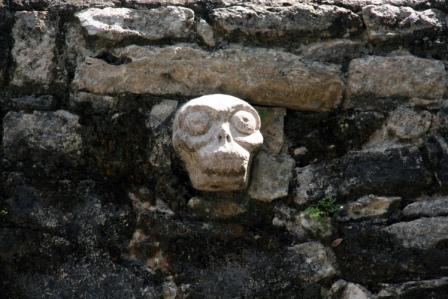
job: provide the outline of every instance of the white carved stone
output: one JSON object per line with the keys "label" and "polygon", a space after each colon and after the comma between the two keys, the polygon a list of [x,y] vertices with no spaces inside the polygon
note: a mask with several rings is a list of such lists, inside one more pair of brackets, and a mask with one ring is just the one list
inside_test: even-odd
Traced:
{"label": "white carved stone", "polygon": [[260,129],[261,122],[258,113],[250,104],[236,97],[220,94],[212,94],[193,99],[188,102],[179,109],[175,117],[173,127],[173,147],[185,163],[191,181],[194,188],[205,191],[227,191],[240,190],[246,188],[249,176],[250,164],[254,153],[264,141]]}

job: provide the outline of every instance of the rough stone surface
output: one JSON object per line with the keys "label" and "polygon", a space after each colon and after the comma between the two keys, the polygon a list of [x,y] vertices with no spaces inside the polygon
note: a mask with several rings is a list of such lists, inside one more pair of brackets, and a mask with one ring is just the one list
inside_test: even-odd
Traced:
{"label": "rough stone surface", "polygon": [[440,217],[436,217],[432,218],[422,218],[414,221],[397,223],[387,227],[384,230],[399,240],[404,248],[424,249],[435,248],[439,245],[443,247],[443,243],[447,241],[448,237],[446,233],[448,229],[448,218]]}
{"label": "rough stone surface", "polygon": [[432,217],[439,216],[448,215],[448,197],[442,196],[435,196],[433,197],[425,197],[421,198],[417,201],[406,206],[403,210],[403,215],[407,217]]}
{"label": "rough stone surface", "polygon": [[[425,186],[429,186],[432,180],[431,174],[423,163],[423,158],[420,152],[414,148],[401,148],[397,149],[391,149],[384,152],[354,152],[349,155],[334,160],[329,163],[314,164],[301,168],[297,168],[297,184],[295,200],[298,204],[302,204],[315,200],[326,197],[351,196],[380,193],[386,195],[404,195],[415,194],[419,190]],[[364,171],[369,168],[368,172]]]}
{"label": "rough stone surface", "polygon": [[131,46],[113,51],[113,55],[130,61],[125,64],[115,65],[96,58],[88,57],[84,63],[79,66],[75,74],[74,87],[79,90],[102,94],[110,94],[127,92],[136,93],[148,93],[156,95],[181,94],[188,96],[221,92],[242,97],[255,104],[276,105],[293,109],[300,109],[314,111],[329,111],[339,104],[344,87],[338,68],[333,65],[326,65],[315,62],[303,61],[297,56],[284,52],[259,48],[249,48],[236,46],[211,53],[186,45],[182,46],[154,47]]}
{"label": "rough stone surface", "polygon": [[196,26],[196,30],[198,34],[206,45],[210,47],[214,47],[216,45],[215,36],[213,29],[205,20],[201,19],[197,24]]}
{"label": "rough stone surface", "polygon": [[260,116],[261,122],[261,132],[264,139],[263,148],[269,152],[273,154],[279,154],[282,150],[285,141],[284,134],[284,118],[286,114],[286,109],[282,108],[277,108],[255,107],[258,112]]}
{"label": "rough stone surface", "polygon": [[105,7],[114,6],[120,3],[120,0],[62,0],[7,0],[11,9],[16,10],[38,10],[57,9],[62,11],[66,10],[69,11],[78,10],[89,7]]}
{"label": "rough stone surface", "polygon": [[358,102],[357,98],[367,97],[418,97],[432,99],[440,98],[444,96],[446,81],[446,74],[443,62],[408,56],[383,57],[373,56],[369,57],[356,59],[352,60],[349,67],[347,92],[349,98],[345,105],[347,107],[356,107]]}
{"label": "rough stone surface", "polygon": [[246,6],[235,6],[215,9],[211,13],[212,24],[217,30],[222,31],[228,34],[234,34],[241,33],[247,36],[256,37],[265,36],[269,38],[276,38],[289,39],[296,36],[312,35],[316,36],[328,36],[332,34],[336,36],[343,36],[352,32],[356,32],[361,26],[361,21],[357,15],[346,9],[334,6],[320,5],[322,6],[315,6],[299,3],[294,5],[282,7]]}
{"label": "rough stone surface", "polygon": [[387,4],[397,6],[406,6],[414,8],[439,7],[440,4],[443,5],[442,1],[438,0],[378,0],[320,0],[321,3],[331,4],[335,5],[339,5],[350,9],[355,11],[359,11],[363,8],[367,6],[374,5],[383,5]]}
{"label": "rough stone surface", "polygon": [[292,177],[292,173],[295,163],[293,159],[287,155],[282,155],[276,156],[260,151],[254,161],[254,165],[251,183],[248,193],[253,198],[265,202],[270,202],[275,199],[287,196],[289,188],[289,183]]}
{"label": "rough stone surface", "polygon": [[55,159],[62,158],[71,160],[74,164],[78,163],[82,148],[82,140],[79,131],[80,128],[78,116],[62,110],[54,112],[35,112],[31,114],[20,112],[9,112],[3,120],[3,144],[5,156],[10,159],[15,160],[50,161]]}
{"label": "rough stone surface", "polygon": [[345,219],[354,220],[372,217],[385,216],[389,213],[395,209],[397,209],[401,199],[400,197],[384,197],[380,196],[368,195],[346,205],[344,208]]}
{"label": "rough stone surface", "polygon": [[375,297],[367,290],[363,287],[357,284],[352,283],[348,283],[342,293],[341,299],[371,299]]}
{"label": "rough stone surface", "polygon": [[309,283],[317,282],[330,279],[338,273],[338,269],[334,255],[332,251],[318,242],[307,242],[289,248],[286,259],[292,263],[299,263],[298,267],[297,280]]}
{"label": "rough stone surface", "polygon": [[418,111],[406,106],[400,106],[390,113],[388,118],[383,126],[383,128],[372,134],[368,142],[364,145],[364,149],[378,149],[378,150],[412,144],[419,145],[424,142],[424,137],[433,125],[435,116],[426,110]]}
{"label": "rough stone surface", "polygon": [[12,75],[12,79],[11,84],[18,86],[23,86],[28,84],[41,85],[48,87],[53,79],[55,42],[56,28],[48,12],[25,11],[15,13],[15,22],[13,30],[14,45],[12,51],[12,56],[16,66]]}
{"label": "rough stone surface", "polygon": [[173,100],[163,100],[162,102],[158,104],[153,106],[149,114],[149,117],[146,126],[151,128],[154,129],[158,127],[164,123],[169,116],[173,114],[176,109],[178,105],[178,102]]}
{"label": "rough stone surface", "polygon": [[363,19],[367,29],[367,33],[370,41],[382,41],[400,38],[422,38],[426,36],[435,36],[441,33],[445,30],[445,15],[441,12],[434,9],[430,9],[422,11],[417,11],[409,7],[398,7],[388,4],[379,6],[373,5],[365,6],[362,10]]}
{"label": "rough stone surface", "polygon": [[302,45],[296,52],[307,59],[316,60],[325,62],[336,63],[344,63],[356,58],[363,56],[363,53],[367,51],[365,42],[360,40],[340,39],[331,39],[333,40],[323,41],[317,42],[306,45]]}
{"label": "rough stone surface", "polygon": [[448,277],[442,277],[438,279],[415,281],[411,281],[400,284],[385,284],[376,297],[381,299],[390,298],[417,298],[421,297],[436,298],[442,298],[447,295],[448,289]]}
{"label": "rough stone surface", "polygon": [[140,38],[146,40],[156,40],[174,38],[185,38],[189,36],[194,19],[194,12],[187,8],[170,6],[161,8],[146,10],[136,10],[125,8],[113,8],[109,7],[101,9],[97,8],[91,8],[77,13],[76,16],[89,36],[111,40],[117,42],[131,38]]}

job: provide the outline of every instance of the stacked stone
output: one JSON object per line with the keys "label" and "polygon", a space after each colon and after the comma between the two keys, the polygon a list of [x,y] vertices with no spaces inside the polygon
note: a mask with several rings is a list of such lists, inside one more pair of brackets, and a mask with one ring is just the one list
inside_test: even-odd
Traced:
{"label": "stacked stone", "polygon": [[[445,298],[448,291],[448,184],[447,23],[448,4],[439,0],[111,0],[0,0],[0,116],[2,120],[0,156],[0,297],[21,298],[59,297],[126,298]],[[213,93],[224,93],[242,98],[256,107],[261,118],[264,143],[254,160],[250,185],[246,191],[229,193],[206,193],[192,188],[182,162],[175,156],[171,142],[173,113],[190,98]]]}

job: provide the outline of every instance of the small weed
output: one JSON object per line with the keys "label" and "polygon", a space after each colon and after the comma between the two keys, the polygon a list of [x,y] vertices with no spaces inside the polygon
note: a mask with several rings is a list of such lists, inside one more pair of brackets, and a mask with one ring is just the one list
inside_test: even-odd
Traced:
{"label": "small weed", "polygon": [[311,218],[320,222],[324,222],[326,217],[331,217],[343,207],[341,206],[336,203],[336,199],[331,197],[327,197],[323,199],[322,199],[315,204],[310,206],[303,211]]}
{"label": "small weed", "polygon": [[2,216],[6,216],[8,213],[9,212],[5,209],[0,209],[0,218]]}

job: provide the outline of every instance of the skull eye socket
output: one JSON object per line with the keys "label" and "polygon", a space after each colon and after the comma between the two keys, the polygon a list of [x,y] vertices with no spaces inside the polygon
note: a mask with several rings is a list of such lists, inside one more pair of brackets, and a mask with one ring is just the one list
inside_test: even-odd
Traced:
{"label": "skull eye socket", "polygon": [[257,126],[257,122],[253,114],[249,112],[245,111],[238,111],[232,116],[231,121],[232,125],[240,132],[246,134],[251,134],[255,132]]}
{"label": "skull eye socket", "polygon": [[184,127],[188,132],[189,134],[194,135],[202,135],[206,133],[209,129],[210,125],[210,118],[207,112],[197,111],[196,112],[192,112],[186,115],[186,116],[184,120]]}

